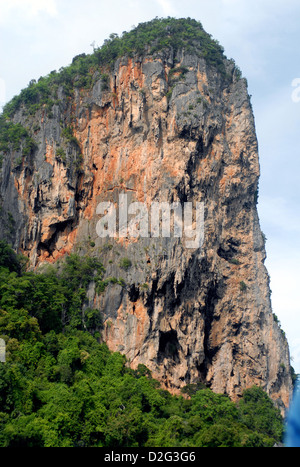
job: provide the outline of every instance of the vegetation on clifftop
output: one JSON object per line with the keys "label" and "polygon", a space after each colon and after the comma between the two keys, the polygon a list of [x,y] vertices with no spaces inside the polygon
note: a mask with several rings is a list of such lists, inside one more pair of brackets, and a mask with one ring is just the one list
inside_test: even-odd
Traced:
{"label": "vegetation on clifftop", "polygon": [[173,49],[175,55],[178,50],[183,49],[187,52],[193,53],[206,59],[211,66],[222,67],[224,58],[224,50],[216,40],[212,39],[211,35],[205,32],[200,22],[190,18],[184,19],[169,18],[161,19],[157,18],[151,21],[140,24],[130,32],[124,32],[120,38],[117,34],[111,34],[110,38],[104,42],[103,46],[95,51],[95,56],[99,64],[103,65],[112,64],[118,58],[124,56],[144,55],[147,54],[153,55],[166,49]]}
{"label": "vegetation on clifftop", "polygon": [[261,389],[254,387],[244,392],[238,404],[234,404],[226,395],[218,395],[202,385],[189,385],[184,388],[185,396],[174,396],[163,390],[145,366],[141,365],[135,371],[129,368],[124,355],[110,352],[100,338],[101,316],[98,310],[84,309],[87,286],[92,281],[101,286],[103,269],[100,260],[71,255],[59,270],[52,268],[40,274],[24,272],[25,262],[4,243],[0,241],[0,337],[6,341],[6,363],[0,363],[0,447],[76,447],[80,446],[133,447],[172,447],[271,446],[282,439],[283,427],[282,418],[270,399]]}
{"label": "vegetation on clifftop", "polygon": [[[62,68],[58,71],[54,70],[46,76],[31,80],[28,86],[4,106],[0,119],[0,169],[4,153],[11,151],[21,151],[21,155],[16,162],[19,166],[23,156],[29,155],[34,148],[34,123],[30,124],[28,118],[34,116],[41,108],[48,118],[53,118],[53,105],[59,105],[62,99],[69,100],[74,94],[74,89],[90,89],[100,76],[102,83],[102,91],[110,91],[109,74],[116,60],[121,57],[128,57],[163,54],[166,50],[174,52],[174,61],[178,50],[183,50],[188,53],[204,58],[208,64],[225,77],[224,51],[218,42],[205,32],[200,22],[190,18],[177,19],[169,17],[167,18],[156,18],[151,21],[140,24],[129,32],[123,32],[121,36],[112,33],[100,48],[95,48],[92,54],[81,54],[74,57],[71,65]],[[13,122],[13,117],[19,110],[27,120],[26,129],[18,123]],[[57,157],[61,162],[66,163],[65,148],[58,148]],[[80,165],[80,159],[77,165]]]}
{"label": "vegetation on clifftop", "polygon": [[[0,447],[27,447],[94,446],[119,447],[128,446],[169,447],[272,446],[282,439],[283,420],[270,399],[261,389],[254,387],[246,391],[237,405],[225,395],[215,394],[203,385],[187,385],[182,396],[174,396],[161,389],[159,382],[152,378],[150,370],[141,364],[136,370],[130,369],[125,357],[118,353],[112,353],[101,340],[102,318],[99,310],[88,307],[88,288],[92,282],[98,294],[104,293],[106,287],[127,286],[121,278],[104,278],[103,265],[98,258],[71,254],[60,267],[50,267],[41,274],[25,271],[26,260],[14,253],[8,245],[0,241],[0,338],[6,342],[6,363],[0,363]],[[174,65],[169,74],[171,89],[179,73],[182,78],[189,71],[175,63],[176,52],[182,49],[205,59],[214,70],[224,76],[224,56],[222,47],[208,35],[197,21],[189,19],[157,18],[119,36],[112,34],[106,42],[91,55],[81,54],[74,58],[72,64],[32,82],[6,105],[0,118],[0,163],[2,154],[16,152],[19,159],[30,154],[34,147],[35,113],[42,112],[50,119],[54,116],[53,107],[62,103],[61,108],[72,98],[75,90],[89,89],[101,77],[101,91],[110,92],[110,71],[118,58],[125,56],[164,55],[165,50],[174,52]],[[67,164],[66,149],[70,146],[80,149],[71,126],[64,121],[62,125],[60,146],[56,147],[55,159]],[[122,270],[129,270],[132,265],[128,258],[121,258],[119,265]],[[8,212],[11,230],[14,217]],[[24,128],[17,120],[28,123],[28,128]],[[96,245],[90,242],[91,249]],[[148,289],[146,282],[142,287]],[[78,166],[81,160],[78,154]]]}
{"label": "vegetation on clifftop", "polygon": [[28,87],[22,90],[20,94],[12,99],[3,109],[3,115],[9,119],[22,105],[31,116],[43,105],[50,116],[53,105],[58,102],[57,90],[61,87],[67,97],[72,95],[74,88],[89,88],[93,82],[93,77],[96,70],[102,70],[105,85],[106,70],[110,69],[118,58],[125,56],[131,57],[135,56],[154,55],[165,50],[173,49],[175,58],[177,50],[183,49],[205,59],[207,63],[224,75],[225,71],[224,62],[224,51],[220,44],[205,32],[200,22],[190,18],[184,19],[169,18],[156,18],[151,21],[140,24],[130,32],[123,32],[121,36],[112,33],[100,48],[95,48],[93,53],[89,55],[84,53],[74,57],[71,65],[61,68],[58,72],[54,70],[49,75],[30,82]]}

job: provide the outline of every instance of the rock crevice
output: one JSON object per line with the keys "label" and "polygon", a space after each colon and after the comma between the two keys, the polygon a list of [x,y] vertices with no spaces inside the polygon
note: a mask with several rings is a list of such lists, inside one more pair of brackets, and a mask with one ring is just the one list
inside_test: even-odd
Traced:
{"label": "rock crevice", "polygon": [[[264,265],[266,253],[256,207],[259,175],[258,149],[252,109],[245,79],[237,77],[233,63],[224,59],[226,77],[202,58],[182,50],[151,56],[118,59],[103,87],[103,78],[95,71],[93,87],[76,91],[71,99],[59,89],[60,100],[54,107],[50,119],[42,108],[29,118],[31,128],[35,128],[36,150],[14,169],[14,162],[19,156],[16,152],[4,155],[1,176],[1,203],[3,212],[10,213],[14,224],[10,231],[7,227],[1,233],[29,257],[31,266],[35,268],[47,262],[55,262],[72,251],[99,256],[104,263],[107,277],[123,278],[125,285],[111,284],[99,296],[92,287],[89,294],[90,305],[97,308],[104,318],[103,338],[111,350],[124,352],[133,368],[143,362],[170,391],[177,391],[187,384],[201,381],[217,392],[226,393],[237,399],[245,388],[256,384],[264,388],[279,405],[287,408],[291,389],[291,381],[288,345],[272,314],[268,275]],[[96,206],[102,202],[118,203],[119,194],[127,194],[128,203],[139,202],[150,208],[153,202],[204,203],[204,242],[201,248],[186,248],[183,238],[131,238],[98,238],[96,227],[99,217]],[[26,124],[24,115],[20,109],[14,116],[14,122]],[[121,258],[128,258],[130,266],[124,269],[120,265]],[[66,130],[70,125],[73,129],[72,141]]]}

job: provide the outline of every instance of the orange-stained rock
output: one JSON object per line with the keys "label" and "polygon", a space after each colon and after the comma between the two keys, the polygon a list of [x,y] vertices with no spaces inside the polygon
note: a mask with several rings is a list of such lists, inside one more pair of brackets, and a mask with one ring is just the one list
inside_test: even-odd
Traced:
{"label": "orange-stained rock", "polygon": [[[76,90],[70,101],[66,98],[54,106],[52,119],[42,111],[31,117],[31,123],[39,122],[41,127],[36,137],[39,149],[15,171],[4,160],[5,180],[2,184],[2,192],[15,206],[16,228],[14,242],[30,259],[31,266],[36,268],[45,262],[54,262],[73,251],[100,257],[106,269],[106,276],[124,280],[127,285],[109,284],[104,294],[98,296],[92,287],[89,292],[90,305],[99,309],[103,316],[103,338],[111,350],[123,352],[134,369],[143,362],[169,391],[177,392],[188,383],[204,382],[217,392],[228,394],[236,400],[245,388],[257,384],[267,391],[281,408],[287,407],[291,390],[290,366],[288,344],[272,315],[268,275],[264,265],[265,255],[264,239],[260,229],[256,205],[259,171],[258,150],[253,116],[245,79],[236,78],[233,62],[226,61],[226,78],[199,57],[178,52],[176,65],[168,55],[118,60],[110,77],[109,90],[102,90],[100,77],[96,73],[91,90]],[[103,238],[97,238],[96,225],[100,218],[96,211],[99,202],[110,201],[118,208],[119,194],[127,194],[129,203],[138,201],[150,208],[152,202],[201,202],[205,203],[204,242],[202,248],[186,249],[185,238]],[[184,78],[175,71],[176,84],[170,89],[168,79],[169,70],[175,66],[188,68]],[[70,144],[63,137],[61,130],[72,123],[78,144]],[[122,258],[130,258],[131,266],[126,270],[119,265]],[[15,118],[22,122],[24,117],[20,111]]]}

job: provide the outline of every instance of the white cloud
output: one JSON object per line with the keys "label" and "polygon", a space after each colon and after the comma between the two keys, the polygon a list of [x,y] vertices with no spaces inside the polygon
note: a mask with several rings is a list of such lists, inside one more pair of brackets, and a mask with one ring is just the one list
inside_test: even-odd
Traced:
{"label": "white cloud", "polygon": [[296,337],[297,338],[291,339],[290,338],[289,342],[291,357],[291,364],[296,372],[297,373],[299,374],[300,372],[300,339]]}
{"label": "white cloud", "polygon": [[300,254],[291,247],[290,250],[285,249],[287,258],[271,260],[267,265],[271,278],[272,302],[273,311],[278,317],[281,323],[281,327],[286,334],[290,348],[290,352],[293,359],[293,365],[297,373],[300,373],[300,359],[299,318],[300,312],[299,279],[299,270],[298,266],[300,258]]}
{"label": "white cloud", "polygon": [[172,16],[177,14],[176,11],[173,6],[170,0],[156,0],[160,7],[162,8],[164,15]]}
{"label": "white cloud", "polygon": [[1,16],[1,21],[2,23],[6,21],[11,17],[12,17],[18,12],[22,12],[22,14],[25,14],[25,17],[30,18],[35,17],[41,13],[45,13],[52,17],[57,15],[58,13],[56,4],[56,0],[0,0]]}
{"label": "white cloud", "polygon": [[268,196],[264,196],[259,203],[259,212],[263,218],[263,222],[268,225],[269,228],[278,229],[282,233],[287,232],[300,235],[300,220],[298,216],[298,212],[295,211],[295,206],[290,204],[290,200],[280,196],[274,197]]}
{"label": "white cloud", "polygon": [[281,327],[286,334],[290,348],[291,356],[294,358],[292,364],[298,374],[300,371],[300,342],[299,338],[300,320],[300,299],[299,288],[300,276],[299,272],[300,252],[299,244],[300,232],[300,224],[299,220],[297,206],[290,203],[290,199],[282,196],[264,196],[260,198],[259,209],[260,216],[262,220],[262,229],[267,235],[267,242],[266,246],[267,254],[266,266],[270,275],[271,280],[270,284],[272,292],[272,305],[273,311],[278,317],[281,323]]}

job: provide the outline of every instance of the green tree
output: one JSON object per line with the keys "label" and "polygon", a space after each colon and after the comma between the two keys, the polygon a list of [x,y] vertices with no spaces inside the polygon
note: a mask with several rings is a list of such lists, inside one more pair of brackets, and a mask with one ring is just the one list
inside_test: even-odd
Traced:
{"label": "green tree", "polygon": [[283,421],[279,410],[275,408],[273,403],[266,393],[260,388],[255,386],[244,391],[243,396],[238,405],[241,422],[251,431],[267,435],[272,439],[278,441],[282,440],[283,432]]}
{"label": "green tree", "polygon": [[238,404],[234,404],[227,396],[214,393],[201,385],[189,385],[184,392],[190,397],[175,396],[161,389],[159,382],[154,379],[146,366],[141,365],[135,370],[130,369],[124,354],[110,352],[106,345],[99,342],[99,337],[92,328],[101,326],[98,310],[86,309],[84,305],[88,285],[92,282],[102,282],[103,268],[100,260],[72,255],[58,268],[51,268],[40,274],[24,272],[14,252],[5,244],[0,245],[0,336],[5,339],[7,352],[6,362],[0,365],[0,447],[76,447],[80,446],[115,447],[181,447],[215,447],[228,446],[259,447],[272,446],[282,438],[283,420],[271,400],[262,389],[254,387],[245,391]]}

